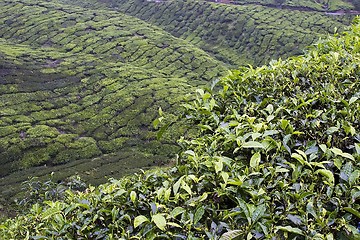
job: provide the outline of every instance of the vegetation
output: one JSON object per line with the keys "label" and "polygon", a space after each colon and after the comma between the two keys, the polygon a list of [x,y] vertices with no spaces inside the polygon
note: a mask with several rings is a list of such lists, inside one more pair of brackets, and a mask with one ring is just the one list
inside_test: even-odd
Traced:
{"label": "vegetation", "polygon": [[[35,3],[31,1],[20,0],[1,2],[1,35],[0,44],[1,70],[0,137],[0,161],[2,165],[0,176],[5,176],[17,170],[43,165],[52,166],[119,152],[119,159],[129,156],[128,149],[136,144],[138,152],[144,151],[149,160],[154,154],[162,154],[163,162],[174,149],[169,144],[168,151],[157,153],[160,143],[156,141],[156,134],[150,123],[155,119],[158,108],[168,109],[175,103],[180,102],[186,91],[194,86],[223,75],[227,69],[203,51],[182,40],[174,38],[169,34],[142,21],[113,11],[97,11],[42,1]],[[102,169],[105,165],[96,169],[103,175],[109,175],[114,169]],[[133,162],[141,162],[143,167],[149,164],[135,157]],[[18,13],[15,21],[13,12]],[[77,169],[82,171],[91,169]],[[7,187],[9,182],[4,181]]]}
{"label": "vegetation", "polygon": [[244,67],[219,81],[213,88],[196,90],[196,100],[184,105],[183,121],[193,128],[198,126],[199,132],[198,136],[183,137],[179,140],[182,150],[175,166],[165,169],[157,169],[137,174],[96,187],[91,186],[82,192],[67,191],[63,200],[41,202],[34,205],[25,213],[14,219],[9,219],[0,224],[0,235],[4,239],[206,239],[359,239],[360,205],[360,139],[359,135],[360,103],[360,19],[356,19],[353,26],[345,33],[319,41],[302,56],[294,57],[284,60],[280,59],[258,68]]}
{"label": "vegetation", "polygon": [[[175,36],[186,40],[207,52],[217,59],[233,67],[249,64],[259,65],[274,59],[302,54],[304,48],[329,33],[333,33],[335,28],[341,30],[350,24],[351,15],[328,15],[320,11],[305,11],[289,9],[274,8],[255,4],[237,5],[222,4],[202,1],[165,1],[125,0],[121,1],[107,0],[109,6],[117,10],[136,17],[158,26]],[[301,8],[305,1],[290,1],[297,2]],[[252,1],[245,0],[246,4]]]}
{"label": "vegetation", "polygon": [[161,142],[157,140],[157,134],[151,124],[156,117],[158,108],[175,113],[184,96],[199,86],[226,75],[229,67],[255,62],[259,63],[276,57],[299,53],[303,46],[311,43],[318,37],[324,37],[336,27],[341,30],[349,21],[349,17],[302,13],[307,18],[299,17],[300,12],[256,6],[244,6],[222,5],[207,2],[181,1],[158,3],[143,1],[81,1],[59,0],[50,1],[16,0],[5,0],[0,3],[0,162],[2,166],[0,170],[0,192],[3,197],[19,192],[21,182],[27,180],[28,176],[37,176],[42,180],[53,171],[55,180],[62,180],[76,173],[93,184],[103,183],[106,177],[118,178],[139,169],[168,164],[178,148],[174,143],[178,136],[188,130],[180,124],[171,126],[172,130],[166,132]]}
{"label": "vegetation", "polygon": [[242,4],[247,4],[251,3],[256,4],[260,4],[274,6],[272,5],[283,7],[291,7],[299,9],[303,8],[304,9],[314,10],[319,11],[329,11],[346,10],[350,10],[355,9],[355,5],[356,1],[352,0],[234,0],[235,3]]}

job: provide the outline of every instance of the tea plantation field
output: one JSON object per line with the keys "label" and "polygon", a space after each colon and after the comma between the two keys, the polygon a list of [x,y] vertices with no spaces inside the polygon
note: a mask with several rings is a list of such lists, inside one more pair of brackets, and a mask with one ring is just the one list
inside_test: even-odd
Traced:
{"label": "tea plantation field", "polygon": [[157,118],[159,108],[175,114],[184,97],[198,86],[207,84],[228,74],[229,69],[245,64],[259,64],[274,58],[300,54],[303,48],[321,37],[325,37],[336,28],[340,30],[349,23],[352,16],[332,16],[317,12],[305,12],[255,5],[231,5],[193,1],[152,2],[135,0],[117,1],[85,1],[5,0],[0,2],[0,162],[0,191],[3,196],[10,194],[19,183],[34,175],[45,177],[53,171],[59,180],[77,173],[93,183],[101,183],[106,177],[118,177],[141,168],[167,164],[178,149],[174,144],[180,133],[188,131],[181,125],[173,126],[173,130],[168,132],[160,142],[156,138],[157,133],[152,126],[153,120]]}
{"label": "tea plantation field", "polygon": [[[110,167],[102,163],[95,167],[89,164],[76,170],[82,172],[91,170],[102,175],[111,175],[121,169],[158,164],[159,160],[152,157],[153,154],[164,155],[161,162],[169,158],[166,144],[161,146],[161,151],[151,124],[157,115],[158,108],[168,109],[180,102],[192,86],[203,84],[226,73],[227,68],[204,52],[185,41],[174,37],[162,30],[135,18],[112,11],[97,11],[42,1],[35,1],[5,1],[0,4],[1,13],[0,38],[1,81],[0,122],[0,159],[2,166],[0,174],[3,177],[17,170],[46,165],[47,173],[54,170],[51,166],[95,157],[110,153],[118,152],[119,158],[126,155],[126,162],[120,160]],[[1,186],[8,186],[9,181],[3,180]],[[20,174],[23,178],[16,178],[17,182],[23,180],[26,174]],[[128,154],[129,150],[137,154]]]}
{"label": "tea plantation field", "polygon": [[301,54],[306,46],[310,45],[319,38],[333,32],[335,28],[342,30],[344,25],[349,25],[351,16],[347,15],[337,16],[331,15],[318,11],[305,11],[277,8],[254,4],[238,5],[233,5],[199,1],[170,1],[158,2],[138,0],[125,0],[123,1],[105,1],[114,9],[139,18],[158,26],[175,36],[184,39],[209,53],[215,58],[233,67],[246,64],[253,64],[258,65],[274,59]]}

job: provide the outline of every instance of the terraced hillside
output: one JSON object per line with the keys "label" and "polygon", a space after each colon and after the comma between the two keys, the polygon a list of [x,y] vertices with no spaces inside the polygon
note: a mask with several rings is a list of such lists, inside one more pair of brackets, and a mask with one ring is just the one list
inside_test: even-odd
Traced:
{"label": "terraced hillside", "polygon": [[[0,160],[1,192],[9,190],[9,186],[24,181],[28,175],[44,175],[57,170],[62,178],[79,172],[95,182],[102,182],[105,176],[117,177],[134,169],[163,164],[174,154],[173,140],[177,138],[170,135],[161,143],[156,140],[156,133],[151,125],[160,107],[168,112],[175,111],[178,104],[193,87],[207,83],[226,74],[231,66],[262,62],[274,58],[300,53],[300,49],[337,28],[341,29],[350,19],[346,16],[333,16],[270,8],[262,6],[239,6],[190,1],[150,2],[137,0],[113,1],[25,0],[5,0],[0,2]],[[178,125],[176,131],[182,131]]]}
{"label": "terraced hillside", "polygon": [[334,31],[334,28],[341,29],[350,23],[351,16],[344,15],[340,16],[328,15],[322,12],[312,11],[304,11],[276,8],[259,5],[233,5],[194,1],[164,1],[159,2],[139,0],[127,0],[121,1],[107,0],[110,6],[129,15],[135,16],[160,27],[177,37],[184,39],[206,51],[219,60],[236,67],[248,63],[257,65],[281,57],[293,56],[301,53],[305,47],[310,45],[316,40]]}
{"label": "terraced hillside", "polygon": [[[156,164],[169,158],[166,146],[162,145],[159,153],[160,143],[156,141],[156,134],[150,126],[157,113],[159,106],[166,110],[181,101],[190,88],[214,79],[226,72],[226,67],[192,45],[142,21],[113,11],[103,10],[92,10],[42,1],[1,1],[0,48],[0,162],[2,166],[0,176],[5,176],[14,171],[35,166],[43,166],[40,172],[44,174],[54,170],[53,165],[68,163],[69,168],[78,165],[77,170],[65,171],[66,167],[60,167],[65,174],[90,171],[93,178],[123,174],[124,169],[144,167]],[[5,187],[12,181],[22,182],[26,174],[14,173],[14,178],[8,181],[2,180],[1,185]],[[106,154],[113,154],[91,163],[83,159],[94,158]],[[153,154],[165,156],[154,158]]]}

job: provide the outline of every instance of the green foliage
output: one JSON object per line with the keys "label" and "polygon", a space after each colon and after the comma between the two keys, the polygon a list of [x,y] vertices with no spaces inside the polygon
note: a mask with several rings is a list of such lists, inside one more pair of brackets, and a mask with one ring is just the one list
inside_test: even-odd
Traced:
{"label": "green foliage", "polygon": [[[143,21],[127,15],[107,9],[103,6],[96,9],[77,7],[64,4],[60,1],[38,1],[18,0],[0,2],[1,21],[0,30],[0,135],[1,139],[0,154],[0,163],[4,166],[0,171],[1,178],[19,170],[24,170],[36,166],[53,166],[115,153],[122,159],[129,146],[146,146],[149,142],[156,141],[156,131],[150,124],[156,117],[157,109],[161,106],[164,110],[177,111],[172,105],[181,101],[190,89],[225,74],[226,67],[195,46]],[[151,155],[152,149],[143,149],[145,156],[149,154],[148,161],[142,167],[152,165]],[[111,171],[99,171],[100,177],[111,175]],[[138,165],[129,161],[127,166],[123,166],[122,170]],[[168,141],[174,143],[176,137]],[[81,168],[76,171],[85,171]]]}
{"label": "green foliage", "polygon": [[303,49],[321,37],[325,38],[328,33],[333,33],[335,28],[341,30],[350,23],[351,15],[328,15],[324,14],[326,7],[332,10],[345,9],[352,9],[352,5],[342,0],[319,1],[311,0],[298,0],[286,1],[283,5],[291,8],[280,8],[273,4],[274,0],[236,0],[230,2],[235,4],[222,4],[211,1],[163,1],[159,2],[153,1],[126,0],[120,1],[110,0],[106,2],[118,11],[134,16],[158,26],[175,36],[184,39],[205,51],[218,60],[236,68],[243,65],[250,64],[259,65],[274,59],[302,54]]}
{"label": "green foliage", "polygon": [[39,238],[76,239],[287,239],[359,239],[358,224],[360,220],[359,204],[360,192],[360,142],[359,135],[360,103],[359,99],[360,23],[358,18],[353,26],[343,34],[318,41],[305,55],[276,61],[258,68],[244,67],[221,80],[211,88],[197,90],[193,102],[184,105],[184,119],[190,127],[199,129],[197,136],[183,137],[178,141],[182,148],[175,166],[147,171],[117,180],[111,179],[109,183],[95,187],[89,186],[85,192],[68,192],[62,201],[46,201],[34,205],[27,213],[5,221],[0,226],[0,236],[5,239]]}
{"label": "green foliage", "polygon": [[66,180],[62,182],[55,182],[53,179],[53,172],[48,179],[44,182],[37,179],[36,177],[30,178],[22,183],[22,188],[21,195],[16,200],[17,205],[19,210],[24,210],[30,207],[34,204],[46,201],[52,201],[63,200],[65,196],[65,192],[68,190],[75,191],[84,191],[86,188],[86,184],[81,180],[79,176],[73,176]]}
{"label": "green foliage", "polygon": [[236,3],[241,4],[260,4],[268,6],[273,6],[273,4],[277,5],[284,8],[305,9],[316,11],[328,11],[349,10],[354,9],[356,0],[355,1],[349,0],[235,0]]}

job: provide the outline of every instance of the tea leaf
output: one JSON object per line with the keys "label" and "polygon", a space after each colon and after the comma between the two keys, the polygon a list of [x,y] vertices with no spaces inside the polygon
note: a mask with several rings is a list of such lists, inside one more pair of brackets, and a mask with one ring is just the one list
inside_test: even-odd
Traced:
{"label": "tea leaf", "polygon": [[152,216],[152,222],[154,222],[156,226],[160,229],[164,231],[166,227],[166,220],[164,216],[160,214],[157,214]]}
{"label": "tea leaf", "polygon": [[185,211],[185,209],[181,207],[177,207],[175,208],[171,211],[170,215],[174,218],[180,214],[184,213]]}
{"label": "tea leaf", "polygon": [[225,233],[221,236],[219,240],[231,240],[235,239],[243,234],[244,233],[240,230],[231,230],[233,231],[229,231]]}
{"label": "tea leaf", "polygon": [[258,167],[259,164],[261,160],[261,154],[258,152],[257,152],[251,157],[250,162],[250,167],[254,168]]}
{"label": "tea leaf", "polygon": [[134,228],[136,228],[140,225],[145,222],[148,222],[149,221],[148,218],[142,215],[137,216],[134,220]]}
{"label": "tea leaf", "polygon": [[194,218],[194,224],[197,224],[203,216],[205,212],[204,207],[202,206],[198,208],[195,213]]}
{"label": "tea leaf", "polygon": [[298,228],[294,228],[290,226],[284,226],[286,227],[280,226],[275,227],[276,230],[279,230],[287,232],[294,233],[300,235],[304,235],[303,231],[302,230]]}
{"label": "tea leaf", "polygon": [[327,178],[329,185],[333,186],[335,182],[334,176],[332,172],[330,170],[324,169],[320,169],[316,171],[315,174],[320,174]]}
{"label": "tea leaf", "polygon": [[354,215],[359,219],[360,219],[360,212],[359,211],[354,209],[350,207],[344,207],[343,209],[348,212]]}
{"label": "tea leaf", "polygon": [[252,141],[248,141],[250,142],[246,142],[241,146],[244,148],[260,148],[264,149],[264,147],[260,142]]}

